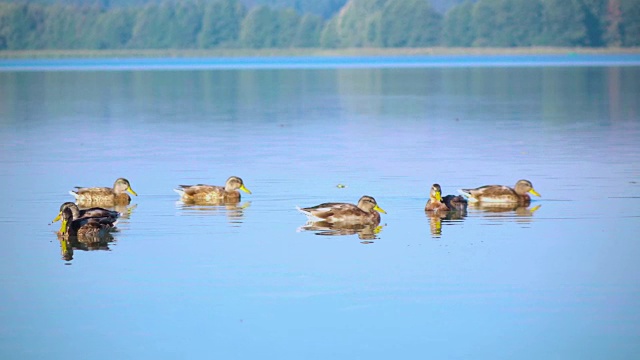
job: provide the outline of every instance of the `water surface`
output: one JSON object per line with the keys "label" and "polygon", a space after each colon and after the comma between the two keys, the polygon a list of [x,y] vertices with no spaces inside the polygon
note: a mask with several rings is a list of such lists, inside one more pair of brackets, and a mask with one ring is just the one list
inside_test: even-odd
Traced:
{"label": "water surface", "polygon": [[[252,69],[13,71],[0,71],[0,142],[1,224],[4,241],[0,264],[0,354],[2,358],[138,358],[211,357],[234,358],[584,358],[629,359],[640,352],[640,244],[638,240],[640,207],[640,70],[639,66],[511,66],[341,67]],[[102,248],[63,253],[51,222],[73,186],[111,186],[117,177],[127,177],[137,193],[111,242]],[[529,207],[503,210],[471,208],[462,217],[434,218],[423,211],[430,186],[437,181],[448,195],[462,188],[498,183],[512,186],[520,178],[530,179],[540,194]],[[295,209],[330,201],[356,202],[364,194],[373,196],[387,213],[374,234],[332,235],[301,229],[307,219]],[[251,192],[238,205],[191,206],[180,203],[173,188],[180,184],[222,184],[231,175],[241,176]]]}

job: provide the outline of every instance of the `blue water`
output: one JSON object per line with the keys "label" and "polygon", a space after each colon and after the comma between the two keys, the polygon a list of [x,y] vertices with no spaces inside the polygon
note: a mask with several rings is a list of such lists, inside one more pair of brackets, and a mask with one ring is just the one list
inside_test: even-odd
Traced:
{"label": "blue water", "polygon": [[[637,238],[640,222],[640,69],[637,65],[545,66],[384,67],[363,63],[356,67],[291,68],[286,64],[265,64],[266,68],[176,69],[172,60],[139,60],[164,66],[162,71],[109,67],[110,72],[74,66],[74,71],[1,71],[0,80],[0,226],[4,235],[0,263],[0,358],[34,359],[83,358],[332,358],[631,359],[640,352],[640,243]],[[64,253],[51,222],[74,186],[111,186],[117,177],[127,177],[137,193],[111,241],[99,250]],[[497,183],[511,186],[520,178],[530,179],[541,196],[528,207],[501,211],[472,207],[462,218],[434,218],[423,211],[431,184],[438,182],[446,195],[463,188]],[[371,195],[385,211],[378,234],[328,236],[300,229],[307,220],[295,208],[331,201],[355,202],[364,194]],[[241,176],[252,193],[235,206],[185,206],[172,189],[180,184],[222,184],[231,175]]]}

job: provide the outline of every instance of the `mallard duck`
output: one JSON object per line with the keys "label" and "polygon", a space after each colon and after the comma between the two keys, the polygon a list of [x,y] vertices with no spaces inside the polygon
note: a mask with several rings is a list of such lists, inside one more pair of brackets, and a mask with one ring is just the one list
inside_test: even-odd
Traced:
{"label": "mallard duck", "polygon": [[441,186],[438,184],[433,184],[430,190],[430,197],[425,206],[425,211],[447,211],[450,209],[442,201],[441,190]]}
{"label": "mallard duck", "polygon": [[53,220],[53,222],[56,222],[62,218],[62,214],[65,209],[70,209],[72,213],[72,219],[74,220],[82,218],[99,217],[108,217],[116,219],[121,216],[121,212],[113,211],[98,207],[80,210],[76,204],[72,202],[65,202],[60,206],[60,210],[57,216]]}
{"label": "mallard duck", "polygon": [[73,219],[72,209],[66,208],[62,212],[62,224],[58,234],[65,236],[85,237],[89,238],[106,236],[113,229],[114,225],[115,219],[110,217],[98,217]]}
{"label": "mallard duck", "polygon": [[467,201],[461,196],[448,195],[442,198],[441,186],[438,184],[433,184],[430,191],[430,197],[425,206],[425,211],[449,211],[462,210],[466,209]]}
{"label": "mallard duck", "polygon": [[472,189],[462,189],[458,191],[470,202],[503,203],[528,204],[531,199],[529,193],[539,197],[542,196],[536,191],[535,191],[531,182],[527,180],[519,180],[513,188],[501,185],[488,185]]}
{"label": "mallard duck", "polygon": [[232,176],[228,178],[224,187],[220,186],[207,185],[203,184],[193,185],[178,185],[181,187],[174,190],[181,196],[181,200],[186,203],[200,203],[217,202],[240,201],[241,195],[238,189],[243,191],[251,195],[251,191],[244,186],[242,179],[236,176]]}
{"label": "mallard duck", "polygon": [[329,223],[343,223],[378,224],[380,221],[380,213],[387,213],[383,209],[378,206],[376,201],[373,197],[364,195],[360,199],[357,205],[346,203],[325,203],[312,207],[297,209],[308,216],[310,220],[318,220],[325,221]]}
{"label": "mallard duck", "polygon": [[94,187],[90,188],[86,187],[76,187],[75,191],[68,192],[75,197],[77,202],[81,204],[99,204],[104,206],[127,205],[130,203],[131,199],[127,192],[133,195],[137,196],[137,193],[132,189],[128,179],[120,178],[114,182],[113,188],[101,187]]}

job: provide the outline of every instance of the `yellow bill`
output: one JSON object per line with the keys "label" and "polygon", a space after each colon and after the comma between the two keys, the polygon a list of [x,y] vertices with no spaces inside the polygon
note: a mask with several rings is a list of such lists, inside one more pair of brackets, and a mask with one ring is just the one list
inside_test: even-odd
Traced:
{"label": "yellow bill", "polygon": [[243,185],[245,184],[241,185],[240,190],[244,191],[245,193],[252,194],[250,193],[252,192]]}
{"label": "yellow bill", "polygon": [[59,212],[57,216],[52,220],[52,222],[56,222],[60,220],[61,218],[62,212]]}
{"label": "yellow bill", "polygon": [[375,210],[381,213],[386,213],[384,214],[388,213],[377,205],[374,207],[374,211]]}
{"label": "yellow bill", "polygon": [[529,190],[529,194],[530,193],[536,196],[541,197],[541,195],[536,191],[532,188]]}
{"label": "yellow bill", "polygon": [[131,193],[132,195],[137,196],[137,194],[130,186],[127,188],[127,192]]}

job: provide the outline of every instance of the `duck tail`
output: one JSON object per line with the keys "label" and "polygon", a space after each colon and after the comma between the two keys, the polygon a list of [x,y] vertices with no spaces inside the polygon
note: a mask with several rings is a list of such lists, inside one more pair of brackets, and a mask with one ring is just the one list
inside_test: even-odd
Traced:
{"label": "duck tail", "polygon": [[79,196],[78,193],[73,191],[69,191],[69,194],[73,196],[74,196],[74,197],[77,201]]}
{"label": "duck tail", "polygon": [[464,197],[468,202],[473,203],[478,201],[477,199],[472,196],[471,195],[470,191],[466,189],[458,189],[458,193]]}

